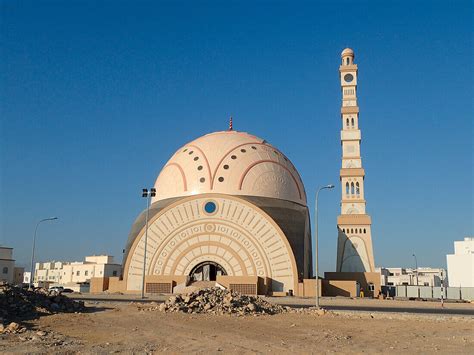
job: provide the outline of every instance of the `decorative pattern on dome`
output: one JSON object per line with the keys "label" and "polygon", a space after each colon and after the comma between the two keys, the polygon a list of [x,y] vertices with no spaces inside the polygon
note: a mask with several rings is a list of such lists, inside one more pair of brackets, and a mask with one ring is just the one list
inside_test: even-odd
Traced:
{"label": "decorative pattern on dome", "polygon": [[306,204],[306,196],[300,176],[293,165],[285,155],[262,139],[244,132],[230,131],[223,131],[205,135],[187,144],[176,152],[161,171],[155,183],[157,195],[152,202],[169,198],[207,193],[222,193],[232,195],[261,196],[282,199]]}

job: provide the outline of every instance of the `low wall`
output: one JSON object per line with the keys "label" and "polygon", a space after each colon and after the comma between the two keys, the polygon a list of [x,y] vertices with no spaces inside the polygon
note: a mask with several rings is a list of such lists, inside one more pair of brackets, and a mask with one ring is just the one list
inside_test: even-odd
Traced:
{"label": "low wall", "polygon": [[[366,297],[379,297],[381,290],[381,280],[380,273],[374,272],[325,272],[325,279],[330,280],[337,280],[354,281],[358,282],[360,286],[360,290],[363,290]],[[372,286],[373,292],[371,289]]]}
{"label": "low wall", "polygon": [[124,280],[122,280],[118,277],[109,277],[109,286],[107,291],[110,293],[137,293],[135,292],[131,292],[126,290],[126,284]]}
{"label": "low wall", "polygon": [[439,299],[443,296],[444,299],[455,300],[474,301],[474,287],[442,287],[407,285],[397,285],[396,288],[395,296],[402,298],[411,298],[434,299]]}
{"label": "low wall", "polygon": [[266,295],[269,291],[270,279],[253,276],[234,276],[220,275],[216,277],[216,282],[226,288],[231,289],[244,294],[255,295]]}
{"label": "low wall", "polygon": [[[316,279],[303,279],[303,282],[299,284],[299,292],[298,296],[309,297],[315,297],[316,295]],[[322,281],[323,280],[319,279],[319,296],[322,296],[323,293],[322,288]]]}
{"label": "low wall", "polygon": [[109,289],[109,277],[94,277],[90,279],[90,293],[101,293]]}
{"label": "low wall", "polygon": [[323,286],[322,288],[323,296],[336,297],[336,296],[353,297],[357,297],[357,282],[352,280],[323,280]]}

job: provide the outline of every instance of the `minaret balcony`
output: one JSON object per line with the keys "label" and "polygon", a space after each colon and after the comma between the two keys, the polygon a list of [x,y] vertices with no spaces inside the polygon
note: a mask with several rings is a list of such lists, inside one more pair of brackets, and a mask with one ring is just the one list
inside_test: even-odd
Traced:
{"label": "minaret balcony", "polygon": [[361,140],[361,131],[358,129],[345,129],[341,131],[341,140]]}

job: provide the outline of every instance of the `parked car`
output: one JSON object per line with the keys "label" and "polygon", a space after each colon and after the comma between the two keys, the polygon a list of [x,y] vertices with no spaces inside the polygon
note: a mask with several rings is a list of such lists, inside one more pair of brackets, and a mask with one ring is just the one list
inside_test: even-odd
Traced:
{"label": "parked car", "polygon": [[52,291],[61,292],[65,289],[64,288],[63,286],[52,286],[54,287],[50,287],[49,289],[50,293]]}
{"label": "parked car", "polygon": [[64,288],[62,291],[62,293],[72,293],[75,291],[69,288]]}

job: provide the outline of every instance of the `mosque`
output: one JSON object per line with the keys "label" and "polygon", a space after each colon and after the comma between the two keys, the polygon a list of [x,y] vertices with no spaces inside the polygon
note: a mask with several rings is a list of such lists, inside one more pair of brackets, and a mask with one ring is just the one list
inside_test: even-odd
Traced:
{"label": "mosque", "polygon": [[[143,289],[147,293],[176,293],[191,285],[218,285],[248,294],[292,295],[314,296],[316,282],[312,274],[312,254],[310,220],[305,188],[297,169],[283,152],[263,139],[248,133],[233,130],[232,119],[228,130],[206,134],[180,147],[161,170],[154,185],[157,194],[152,198],[150,207],[139,215],[131,229],[124,252],[122,278],[109,279],[109,289],[137,293]],[[341,185],[343,194],[341,215],[338,219],[339,244],[335,279],[343,280],[356,279],[347,272],[363,274],[373,270],[373,257],[370,230],[370,218],[365,213],[365,201],[363,197],[363,171],[360,158],[357,101],[356,97],[357,67],[353,62],[354,52],[347,48],[342,54],[341,79],[343,102],[341,110],[342,125],[343,167],[341,171]],[[328,290],[339,281],[326,281]]]}
{"label": "mosque", "polygon": [[[309,214],[303,182],[293,164],[283,153],[263,139],[244,132],[234,131],[230,125],[229,130],[208,134],[180,147],[163,168],[155,183],[156,194],[150,207],[146,262],[146,286],[149,293],[155,288],[167,287],[198,281],[214,281],[226,285],[232,284],[234,289],[255,288],[265,293],[269,288],[273,292],[296,293],[299,280],[311,278],[311,240]],[[128,290],[140,290],[143,270],[145,210],[134,224],[128,240],[125,253],[124,278]]]}

